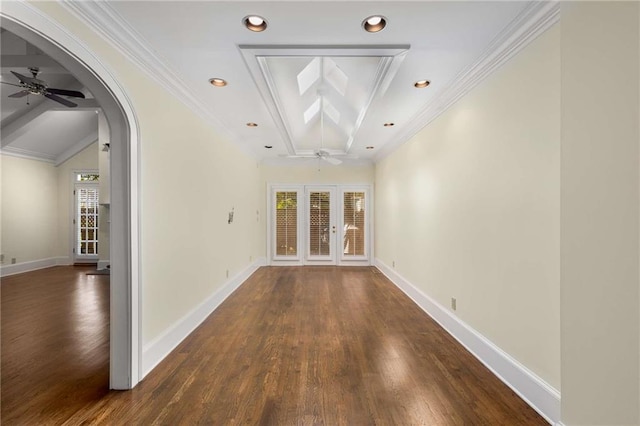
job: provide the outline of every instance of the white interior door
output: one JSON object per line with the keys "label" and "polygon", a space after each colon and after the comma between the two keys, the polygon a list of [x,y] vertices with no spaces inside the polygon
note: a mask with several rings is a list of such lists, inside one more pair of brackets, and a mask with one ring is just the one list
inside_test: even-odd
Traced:
{"label": "white interior door", "polygon": [[336,264],[337,223],[336,212],[336,188],[332,186],[314,186],[305,188],[306,219],[306,243],[305,264],[316,264],[329,265]]}
{"label": "white interior door", "polygon": [[99,189],[98,184],[81,183],[75,185],[75,209],[74,226],[75,230],[74,247],[74,263],[93,263],[98,261],[98,230],[99,196]]}

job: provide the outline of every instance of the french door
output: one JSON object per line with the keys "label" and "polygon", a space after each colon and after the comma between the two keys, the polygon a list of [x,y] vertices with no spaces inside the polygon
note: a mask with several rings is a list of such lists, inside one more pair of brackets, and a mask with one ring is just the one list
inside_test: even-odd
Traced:
{"label": "french door", "polygon": [[336,232],[337,228],[336,217],[336,212],[335,187],[305,187],[305,202],[306,206],[305,213],[306,223],[304,223],[304,227],[306,235],[305,242],[305,264],[336,264]]}
{"label": "french door", "polygon": [[97,184],[81,183],[83,184],[76,184],[74,192],[75,196],[75,210],[74,225],[75,229],[74,256],[74,263],[92,263],[98,261],[98,223],[99,201],[99,189]]}
{"label": "french door", "polygon": [[269,192],[269,209],[270,213],[268,239],[270,265],[369,265],[371,253],[370,220],[369,207],[370,199],[368,186],[321,185],[297,185],[289,186],[271,185]]}

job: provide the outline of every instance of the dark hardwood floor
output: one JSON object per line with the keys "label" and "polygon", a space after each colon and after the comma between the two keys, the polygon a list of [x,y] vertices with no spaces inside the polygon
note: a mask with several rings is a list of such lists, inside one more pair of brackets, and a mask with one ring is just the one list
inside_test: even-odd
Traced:
{"label": "dark hardwood floor", "polygon": [[235,424],[294,425],[542,425],[548,424],[374,268],[299,267],[262,267],[132,391],[107,391],[108,286],[100,276],[89,277],[77,275],[74,268],[61,268],[2,280],[2,424],[227,425]]}
{"label": "dark hardwood floor", "polygon": [[109,276],[85,275],[96,266],[70,266],[50,268],[2,278],[0,287],[1,309],[1,345],[0,418],[2,425],[22,425],[61,424],[79,410],[92,404],[108,393],[109,369]]}

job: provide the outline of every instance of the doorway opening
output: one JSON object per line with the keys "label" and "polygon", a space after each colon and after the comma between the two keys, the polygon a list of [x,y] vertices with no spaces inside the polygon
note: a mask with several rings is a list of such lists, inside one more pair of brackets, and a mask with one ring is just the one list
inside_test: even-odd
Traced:
{"label": "doorway opening", "polygon": [[99,250],[99,206],[100,194],[98,182],[99,178],[99,173],[85,173],[75,172],[73,196],[74,194],[74,220],[73,218],[74,232],[73,260],[74,264],[81,263],[97,263]]}
{"label": "doorway opening", "polygon": [[104,113],[109,126],[111,138],[111,163],[110,167],[111,187],[110,262],[111,266],[110,303],[109,387],[113,389],[130,389],[140,381],[139,281],[138,190],[138,126],[135,114],[127,96],[109,71],[85,45],[34,7],[24,2],[9,2],[4,4],[0,16],[0,26],[25,40],[52,58],[68,71],[92,93]]}

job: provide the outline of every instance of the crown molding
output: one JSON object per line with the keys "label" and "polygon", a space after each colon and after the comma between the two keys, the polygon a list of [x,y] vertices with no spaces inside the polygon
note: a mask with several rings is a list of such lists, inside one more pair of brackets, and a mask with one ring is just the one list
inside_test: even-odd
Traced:
{"label": "crown molding", "polygon": [[385,158],[401,145],[409,140],[468,93],[493,72],[508,61],[530,43],[560,20],[560,3],[556,1],[531,1],[525,9],[502,31],[497,35],[489,46],[476,61],[457,75],[447,87],[440,91],[438,95],[408,121],[409,125],[392,140],[387,143],[373,159],[376,163]]}
{"label": "crown molding", "polygon": [[20,148],[8,146],[4,146],[0,151],[0,154],[5,155],[26,159],[47,162],[55,165],[56,161],[56,156],[39,152],[32,151]]}
{"label": "crown molding", "polygon": [[61,0],[60,4],[74,16],[94,31],[141,70],[146,75],[174,96],[191,110],[195,114],[213,127],[218,133],[222,133],[228,140],[235,142],[235,145],[252,158],[256,158],[255,154],[244,145],[224,124],[207,105],[198,99],[191,93],[189,85],[175,73],[171,67],[166,64],[170,63],[157,52],[150,48],[147,40],[137,31],[106,1],[89,1]]}

